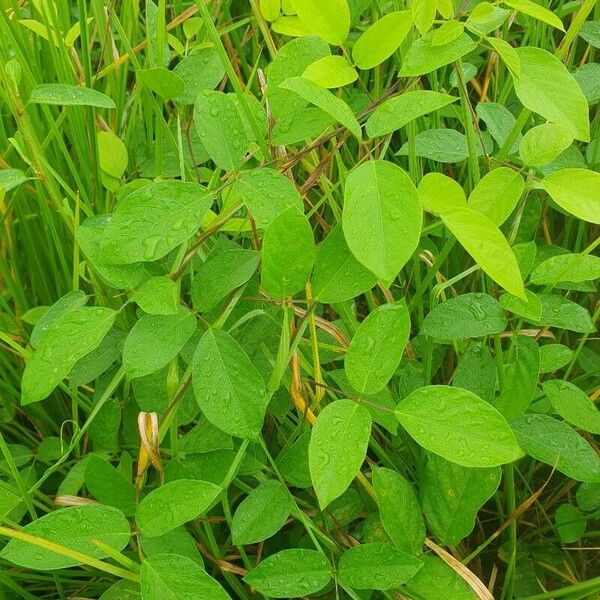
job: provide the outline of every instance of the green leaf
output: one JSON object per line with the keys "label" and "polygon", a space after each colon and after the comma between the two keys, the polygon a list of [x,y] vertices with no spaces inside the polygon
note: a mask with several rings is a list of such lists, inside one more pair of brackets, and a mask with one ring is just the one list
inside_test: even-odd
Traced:
{"label": "green leaf", "polygon": [[313,267],[315,249],[312,229],[306,216],[295,207],[290,207],[279,214],[266,229],[263,240],[261,282],[267,294],[274,298],[281,299],[292,296],[301,291],[309,278]]}
{"label": "green leaf", "polygon": [[477,341],[469,344],[465,352],[460,355],[457,366],[452,377],[452,386],[469,390],[488,402],[492,403],[495,395],[497,375],[496,366],[486,343]]}
{"label": "green leaf", "polygon": [[43,84],[36,87],[32,90],[29,100],[29,102],[40,104],[72,106],[89,106],[99,108],[114,109],[115,105],[114,101],[104,94],[93,89],[72,85],[55,83],[57,84]]}
{"label": "green leaf", "polygon": [[526,300],[524,300],[508,293],[503,294],[499,300],[500,304],[504,309],[528,320],[540,321],[542,313],[542,303],[539,297],[529,290],[525,289]]}
{"label": "green leaf", "polygon": [[129,264],[145,261],[155,261],[165,256],[172,250],[190,238],[199,228],[203,218],[212,203],[213,198],[203,187],[196,183],[177,181],[164,181],[144,186],[130,193],[119,202],[114,213],[110,216],[102,237],[99,260],[103,263],[113,265]]}
{"label": "green leaf", "polygon": [[[467,159],[469,155],[467,139],[465,135],[456,130],[444,128],[445,129],[426,129],[417,134],[414,139],[414,153],[418,156],[432,160],[447,163],[454,163],[461,162]],[[401,148],[396,155],[405,156],[409,155],[410,151],[408,141]],[[478,137],[476,151],[478,156],[482,155],[484,150]],[[488,139],[484,137],[484,142]],[[488,148],[486,144],[486,152]]]}
{"label": "green leaf", "polygon": [[487,40],[505,64],[513,76],[519,77],[521,74],[521,63],[520,58],[514,47],[504,40],[498,37],[486,37]]}
{"label": "green leaf", "polygon": [[564,544],[568,544],[576,542],[585,534],[587,524],[587,520],[584,514],[576,507],[570,504],[562,504],[556,509],[555,516],[555,524],[561,540]]}
{"label": "green leaf", "polygon": [[580,168],[566,168],[554,172],[544,178],[541,183],[554,202],[566,211],[580,219],[600,225],[600,173]]}
{"label": "green leaf", "polygon": [[319,246],[315,256],[314,272],[312,278],[313,293],[316,300],[323,303],[336,303],[351,299],[371,289],[377,282],[376,276],[358,262],[348,247],[344,235],[342,225],[337,224]]}
{"label": "green leaf", "polygon": [[503,332],[507,326],[507,321],[503,311],[497,300],[487,294],[479,293],[469,293],[460,295],[434,307],[424,319],[421,329],[422,334],[430,336],[436,340],[449,342],[456,339],[474,338],[497,334]]}
{"label": "green leaf", "polygon": [[211,507],[222,491],[220,487],[209,482],[189,479],[179,479],[164,484],[154,490],[142,499],[139,505],[135,516],[138,527],[142,535],[149,537],[155,537],[163,535],[185,523],[201,516]]}
{"label": "green leaf", "polygon": [[275,21],[280,15],[281,4],[281,0],[259,0],[260,11],[264,18],[268,21]]}
{"label": "green leaf", "polygon": [[78,308],[84,308],[90,297],[80,290],[75,290],[66,294],[60,298],[50,307],[45,310],[35,325],[30,336],[30,343],[34,348],[38,347],[42,338],[50,326],[68,313]]}
{"label": "green leaf", "polygon": [[462,577],[451,567],[439,558],[431,554],[424,554],[421,558],[423,566],[411,580],[405,586],[410,593],[424,600],[437,600],[444,598],[455,600],[476,600],[477,596]]}
{"label": "green leaf", "polygon": [[518,336],[513,340],[512,353],[514,361],[504,367],[504,384],[499,395],[494,404],[499,411],[510,421],[522,414],[530,405],[536,392],[540,368],[540,355],[538,345],[534,339],[524,336]]}
{"label": "green leaf", "polygon": [[23,406],[45,399],[63,379],[67,377],[77,362],[98,347],[114,323],[116,313],[111,309],[99,307],[79,307],[67,312],[51,323],[39,341],[39,345],[26,365],[23,374],[21,385],[21,402]]}
{"label": "green leaf", "polygon": [[408,34],[413,24],[411,11],[394,11],[383,16],[372,24],[356,41],[352,49],[352,58],[360,69],[370,69],[380,64],[391,56],[400,46]]}
{"label": "green leaf", "polygon": [[240,179],[233,184],[234,193],[238,194],[243,200],[255,220],[258,227],[265,228],[286,209],[290,207],[295,207],[302,212],[303,208],[302,198],[291,180],[273,169],[258,168],[243,172]]}
{"label": "green leaf", "polygon": [[468,203],[469,207],[487,217],[498,227],[502,225],[512,213],[523,193],[525,184],[521,174],[507,167],[500,167],[491,171],[482,177],[469,196]]}
{"label": "green leaf", "polygon": [[225,170],[233,170],[241,167],[249,144],[242,119],[233,100],[229,95],[219,91],[207,90],[201,90],[196,99],[194,105],[194,122],[202,144],[213,162],[219,167]]}
{"label": "green leaf", "polygon": [[346,490],[358,472],[364,460],[371,430],[371,416],[366,408],[350,400],[337,400],[324,408],[319,415],[312,430],[309,448],[309,465],[311,477],[321,511]]}
{"label": "green leaf", "polygon": [[168,364],[171,360],[177,356],[196,329],[196,317],[187,309],[179,305],[176,314],[146,314],[141,317],[131,330],[126,339],[123,350],[123,365],[127,374],[131,378],[142,377],[155,372]]}
{"label": "green leaf", "polygon": [[447,44],[443,45],[434,45],[433,42],[435,32],[429,32],[427,35],[414,41],[411,45],[403,59],[402,67],[399,73],[399,77],[415,77],[429,73],[441,67],[456,61],[476,48],[476,44],[468,34],[464,33],[459,37]]}
{"label": "green leaf", "polygon": [[433,172],[427,174],[422,178],[418,188],[419,197],[423,210],[438,215],[454,209],[466,207],[466,199],[464,191],[460,184],[456,181],[445,175],[440,173]]}
{"label": "green leaf", "polygon": [[499,467],[487,468],[469,468],[449,462],[433,454],[429,454],[421,479],[420,494],[424,513],[430,528],[443,545],[455,546],[473,531],[477,514],[480,509],[495,493],[500,483],[501,471]]}
{"label": "green leaf", "polygon": [[118,179],[122,177],[127,167],[128,161],[128,154],[126,146],[116,135],[109,131],[102,131],[97,133],[98,151],[98,158],[102,171],[107,174]]}
{"label": "green leaf", "polygon": [[600,48],[600,21],[596,20],[594,21],[587,21],[583,23],[579,31],[580,37],[590,44],[596,48]]}
{"label": "green leaf", "polygon": [[372,138],[389,134],[396,130],[400,129],[415,119],[440,109],[458,100],[458,97],[429,90],[414,90],[386,100],[373,112],[367,121],[366,129],[368,137]]}
{"label": "green leaf", "polygon": [[146,558],[142,562],[140,573],[140,581],[142,600],[230,600],[229,594],[199,565],[187,557],[176,554],[157,554]]}
{"label": "green leaf", "polygon": [[571,145],[573,139],[569,132],[561,126],[551,123],[547,123],[529,129],[524,135],[519,147],[519,151],[520,157],[524,164],[529,166],[538,167],[552,162],[567,148]]}
{"label": "green leaf", "polygon": [[284,526],[292,508],[292,499],[286,487],[277,480],[269,480],[262,483],[247,496],[240,504],[234,514],[231,526],[232,540],[235,545],[253,544],[264,540],[272,536]]}
{"label": "green leaf", "polygon": [[188,105],[193,105],[199,93],[203,90],[212,90],[216,88],[225,75],[225,70],[223,65],[215,48],[210,46],[199,48],[181,59],[172,72],[179,77],[184,83],[184,90],[174,98],[176,102]]}
{"label": "green leaf", "polygon": [[530,283],[537,285],[555,285],[560,282],[572,282],[577,283],[587,281],[592,281],[600,277],[600,257],[589,254],[572,254],[568,253],[551,257],[540,263],[533,271],[530,276]]}
{"label": "green leaf", "polygon": [[451,20],[445,22],[434,31],[432,38],[432,45],[437,46],[446,45],[462,35],[464,31],[464,25],[460,22],[455,20]]}
{"label": "green leaf", "polygon": [[504,236],[497,227],[489,218],[474,210],[468,209],[458,209],[443,214],[442,219],[445,225],[458,240],[486,274],[507,291],[518,297],[524,298],[524,287],[516,257]]}
{"label": "green leaf", "polygon": [[523,450],[532,457],[551,466],[572,479],[587,482],[600,482],[600,459],[594,450],[584,438],[579,435],[568,425],[549,416],[541,414],[526,414],[511,423],[513,429]]}
{"label": "green leaf", "polygon": [[515,461],[523,455],[515,436],[502,415],[490,405],[473,393],[459,388],[440,385],[433,385],[417,389],[397,405],[395,413],[401,424],[420,446],[450,461],[466,467],[491,467]]}
{"label": "green leaf", "polygon": [[569,364],[573,357],[574,353],[571,349],[564,345],[560,344],[547,344],[540,347],[540,356],[541,360],[540,371],[542,373],[552,373]]}
{"label": "green leaf", "polygon": [[581,389],[568,381],[554,380],[550,380],[545,382],[542,386],[544,392],[550,401],[552,407],[555,412],[569,423],[579,428],[594,434],[600,434],[600,412],[596,406]]}
{"label": "green leaf", "polygon": [[184,79],[175,72],[162,67],[154,67],[147,69],[141,70],[137,72],[137,76],[143,84],[163,99],[169,99],[180,96],[184,93],[185,85]]}
{"label": "green leaf", "polygon": [[428,32],[433,24],[437,11],[437,0],[414,0],[410,3],[413,21],[420,34],[423,36]]}
{"label": "green leaf", "polygon": [[273,598],[292,598],[316,593],[322,589],[328,584],[332,577],[331,566],[324,555],[314,550],[298,549],[283,550],[268,557],[248,573],[244,578],[244,582],[255,589],[260,593]]}
{"label": "green leaf", "polygon": [[0,169],[0,193],[5,193],[17,187],[29,179],[20,169],[6,168],[4,169]]}
{"label": "green leaf", "polygon": [[283,35],[295,37],[304,36],[308,36],[314,33],[297,15],[288,16],[282,15],[272,23],[272,30]]}
{"label": "green leaf", "polygon": [[221,330],[209,329],[202,337],[196,349],[193,360],[193,387],[196,398],[203,413],[209,421],[222,430],[231,435],[244,438],[257,438],[261,430],[268,401],[264,380],[239,344],[227,333]]}
{"label": "green leaf", "polygon": [[421,561],[389,545],[381,543],[367,543],[346,550],[340,558],[338,566],[337,576],[341,584],[357,589],[364,589],[387,590],[395,588],[410,580],[422,566]]}
{"label": "green leaf", "polygon": [[396,276],[412,255],[417,246],[420,237],[422,222],[422,212],[416,188],[406,173],[398,166],[384,160],[374,160],[361,164],[347,177],[344,195],[344,206],[342,220],[345,238],[349,248],[357,259],[380,279],[391,280]]}
{"label": "green leaf", "polygon": [[302,74],[302,77],[311,81],[316,84],[326,88],[335,88],[344,86],[353,82],[358,78],[358,74],[343,56],[331,55],[322,58],[309,65]]}
{"label": "green leaf", "polygon": [[298,16],[307,27],[316,34],[329,43],[335,45],[342,45],[347,38],[350,26],[350,12],[347,0],[292,0],[292,5]]}
{"label": "green leaf", "polygon": [[382,305],[371,312],[359,326],[349,345],[345,358],[344,367],[349,381],[353,388],[359,392],[369,394],[373,394],[383,389],[394,374],[400,362],[410,334],[410,316],[405,300],[396,303]]}
{"label": "green leaf", "polygon": [[520,12],[550,25],[563,31],[564,31],[564,27],[560,19],[550,10],[530,0],[503,0],[503,3]]}
{"label": "green leaf", "polygon": [[211,310],[222,300],[235,289],[245,284],[252,276],[258,267],[260,259],[260,253],[233,245],[218,250],[209,256],[208,260],[195,271],[191,292],[194,308],[201,312],[206,312]]}
{"label": "green leaf", "polygon": [[[91,504],[60,509],[49,513],[22,528],[23,532],[63,546],[97,559],[108,556],[93,542],[97,540],[119,552],[128,544],[131,535],[129,525],[122,512],[115,508],[98,504]],[[79,560],[40,549],[40,547],[18,539],[11,539],[0,552],[0,558],[18,566],[43,571],[67,568],[81,564]]]}
{"label": "green leaf", "polygon": [[86,460],[85,484],[90,493],[102,504],[114,507],[122,511],[125,516],[131,516],[135,513],[136,507],[136,492],[133,484],[129,481],[114,467],[105,459],[95,454],[89,454]]}
{"label": "green leaf", "polygon": [[593,333],[596,329],[588,311],[581,305],[561,296],[553,294],[541,294],[539,297],[542,304],[542,314],[539,323],[544,325],[581,333]]}
{"label": "green leaf", "polygon": [[[516,122],[515,118],[509,110],[501,104],[490,102],[476,104],[476,112],[479,117],[487,126],[487,130],[497,143],[499,147],[502,147],[506,141]],[[522,137],[519,133],[519,135],[509,150],[509,154],[515,154],[518,150],[519,144]]]}
{"label": "green leaf", "polygon": [[412,487],[401,475],[387,468],[374,468],[372,472],[372,481],[374,490],[376,494],[379,510],[379,516],[383,527],[395,546],[400,550],[415,555],[421,553],[426,535],[425,528],[418,500]]}
{"label": "green leaf", "polygon": [[552,122],[564,127],[573,138],[588,142],[590,138],[589,128],[588,104],[578,84],[561,61],[552,54],[541,48],[527,47],[515,49],[521,60],[521,75],[514,78],[514,86],[516,95],[525,107]]}
{"label": "green leaf", "polygon": [[292,77],[281,83],[279,87],[292,91],[308,102],[315,105],[345,127],[360,141],[362,138],[361,128],[354,114],[348,104],[327,90],[308,79],[301,77]]}
{"label": "green leaf", "polygon": [[130,298],[137,303],[144,312],[156,315],[172,315],[178,313],[178,306],[177,302],[178,292],[178,288],[177,283],[168,277],[162,276],[157,276],[146,280]]}

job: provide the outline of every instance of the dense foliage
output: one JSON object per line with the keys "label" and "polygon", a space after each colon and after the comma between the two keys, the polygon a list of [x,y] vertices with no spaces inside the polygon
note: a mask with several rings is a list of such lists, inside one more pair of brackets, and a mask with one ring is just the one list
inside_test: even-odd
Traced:
{"label": "dense foliage", "polygon": [[600,187],[600,11],[594,0],[222,0],[122,2],[112,0],[0,1],[0,599],[207,600],[293,597],[431,600],[597,598],[600,591],[600,468],[599,447],[600,347],[596,336]]}

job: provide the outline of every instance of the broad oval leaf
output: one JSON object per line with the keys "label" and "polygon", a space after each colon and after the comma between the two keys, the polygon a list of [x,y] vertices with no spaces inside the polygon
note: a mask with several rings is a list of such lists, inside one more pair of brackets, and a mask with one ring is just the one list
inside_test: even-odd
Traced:
{"label": "broad oval leaf", "polygon": [[522,13],[544,22],[554,27],[564,31],[564,27],[559,17],[555,15],[552,11],[530,0],[503,0],[503,3]]}
{"label": "broad oval leaf", "polygon": [[348,104],[324,88],[310,80],[303,77],[293,77],[282,82],[279,87],[292,91],[305,100],[313,104],[343,125],[360,141],[362,137],[361,128],[354,114]]}
{"label": "broad oval leaf", "polygon": [[394,11],[383,16],[372,24],[358,39],[352,49],[352,57],[357,66],[361,69],[369,69],[378,65],[391,56],[399,47],[405,39],[413,24],[411,11]]}
{"label": "broad oval leaf", "polygon": [[178,291],[177,282],[166,276],[156,276],[145,281],[131,297],[143,311],[149,314],[172,315],[177,313],[178,309],[177,299],[178,297]]}
{"label": "broad oval leaf", "polygon": [[67,377],[77,362],[97,348],[113,325],[116,315],[115,311],[101,307],[82,307],[67,311],[48,326],[40,340],[37,348],[25,367],[21,384],[21,404],[25,405],[40,401],[46,398],[63,379]]}
{"label": "broad oval leaf", "polygon": [[346,374],[350,383],[355,390],[362,393],[373,394],[383,389],[391,378],[399,365],[410,333],[410,316],[405,300],[396,303],[382,305],[371,312],[359,326],[349,345],[344,364]]}
{"label": "broad oval leaf", "polygon": [[200,408],[208,420],[220,429],[231,435],[244,438],[255,438],[260,434],[268,400],[264,380],[239,344],[227,333],[221,330],[210,329],[202,337],[196,349],[193,360],[193,389]]}
{"label": "broad oval leaf", "polygon": [[140,503],[135,516],[138,527],[142,535],[149,537],[157,537],[165,534],[179,526],[200,516],[208,510],[222,491],[221,487],[209,482],[189,479],[180,479],[165,483],[145,496]]}
{"label": "broad oval leaf", "polygon": [[350,26],[350,12],[347,0],[291,0],[294,8],[298,16],[307,27],[316,34],[329,43],[335,45],[342,45],[347,38]]}
{"label": "broad oval leaf", "polygon": [[158,260],[191,237],[199,228],[203,218],[212,203],[212,197],[203,187],[196,183],[177,181],[164,181],[146,185],[126,195],[118,204],[115,211],[110,217],[103,234],[100,255],[101,262],[113,265],[119,265]]}
{"label": "broad oval leaf", "polygon": [[591,483],[600,482],[600,458],[586,440],[565,423],[543,414],[525,414],[510,424],[513,429],[523,450],[532,457],[551,466],[572,479]]}
{"label": "broad oval leaf", "polygon": [[143,560],[140,571],[140,583],[142,600],[230,600],[229,594],[198,564],[189,558],[178,554],[164,554],[160,553],[147,557]]}
{"label": "broad oval leaf", "polygon": [[202,144],[213,162],[219,167],[225,170],[238,169],[242,164],[249,142],[243,122],[235,103],[231,96],[220,91],[204,90],[197,95],[194,106],[194,122]]}
{"label": "broad oval leaf", "polygon": [[566,168],[554,172],[544,178],[541,183],[554,202],[567,212],[583,220],[593,223],[600,224],[600,173],[580,168]]}
{"label": "broad oval leaf", "polygon": [[518,297],[525,298],[524,287],[519,267],[514,253],[504,236],[495,224],[486,216],[474,210],[465,208],[447,212],[442,215],[443,222],[486,274],[507,291]]}
{"label": "broad oval leaf", "polygon": [[493,223],[499,227],[505,222],[514,210],[524,191],[525,184],[521,174],[507,167],[499,167],[484,175],[474,188],[468,199],[468,206],[489,218]]}
{"label": "broad oval leaf", "polygon": [[539,264],[533,271],[530,276],[531,283],[538,285],[555,285],[560,282],[572,282],[577,283],[587,281],[592,281],[600,277],[600,257],[589,254],[561,254],[549,258]]}
{"label": "broad oval leaf", "polygon": [[396,472],[386,468],[374,468],[372,474],[372,482],[377,498],[381,523],[383,527],[395,546],[400,550],[414,555],[420,554],[426,537],[426,533],[419,503],[415,493],[409,482]]}
{"label": "broad oval leaf", "polygon": [[421,204],[424,210],[433,214],[439,215],[454,209],[466,207],[466,199],[464,191],[460,184],[455,180],[441,173],[433,172],[425,175],[421,180],[418,187],[418,192]]}
{"label": "broad oval leaf", "polygon": [[426,114],[433,112],[458,100],[458,97],[438,92],[427,90],[413,90],[384,101],[371,115],[367,122],[366,130],[369,138],[386,135],[403,127],[415,119]]}
{"label": "broad oval leaf", "polygon": [[273,298],[281,299],[292,296],[301,291],[309,278],[313,267],[315,249],[312,229],[306,216],[295,207],[290,207],[282,212],[266,229],[263,240],[262,257],[261,283],[267,293]]}
{"label": "broad oval leaf", "polygon": [[409,259],[416,248],[420,237],[422,222],[422,211],[416,188],[406,173],[398,166],[384,160],[373,160],[365,163],[356,168],[347,178],[344,195],[344,205],[342,221],[345,238],[349,248],[359,261],[382,280],[389,280],[394,278]]}
{"label": "broad oval leaf", "polygon": [[540,368],[540,353],[536,340],[526,336],[516,336],[512,350],[513,362],[504,366],[504,384],[494,404],[497,409],[510,421],[526,411],[534,397],[537,387]]}
{"label": "broad oval leaf", "polygon": [[569,423],[585,431],[595,434],[600,434],[600,412],[592,400],[589,399],[585,392],[573,384],[567,381],[557,380],[551,380],[545,382],[542,386],[544,392],[550,401],[552,407],[555,412]]}
{"label": "broad oval leaf", "polygon": [[364,460],[371,431],[371,416],[366,408],[350,400],[337,400],[324,408],[319,415],[312,430],[309,446],[309,466],[311,477],[321,511],[346,490],[358,472]]}
{"label": "broad oval leaf", "polygon": [[551,53],[541,48],[529,47],[523,47],[515,49],[521,61],[521,75],[514,78],[515,93],[523,105],[530,110],[542,116],[551,122],[561,125],[576,139],[589,142],[590,136],[589,121],[587,101],[575,79],[569,72],[563,63]]}
{"label": "broad oval leaf", "polygon": [[53,84],[42,84],[33,89],[29,98],[29,102],[40,104],[71,106],[90,106],[98,108],[115,109],[115,102],[109,97],[102,93],[92,89],[84,87],[66,84],[55,83]]}
{"label": "broad oval leaf", "polygon": [[405,586],[408,592],[424,600],[437,600],[444,598],[455,600],[474,600],[478,598],[465,580],[450,566],[433,554],[424,554],[421,558],[423,566]]}
{"label": "broad oval leaf", "polygon": [[137,75],[143,84],[159,96],[165,99],[169,99],[183,94],[185,87],[185,82],[178,74],[164,67],[156,67],[140,70]]}
{"label": "broad oval leaf", "polygon": [[343,56],[335,55],[331,55],[322,58],[309,65],[303,73],[302,77],[311,81],[318,85],[327,88],[335,88],[344,86],[353,82],[358,78],[358,74]]}
{"label": "broad oval leaf", "polygon": [[126,338],[123,350],[123,364],[127,375],[131,378],[143,377],[157,371],[169,363],[179,353],[196,329],[196,320],[193,313],[180,305],[175,315],[152,314],[146,314],[141,317],[131,330]]}
{"label": "broad oval leaf", "polygon": [[303,208],[302,198],[291,180],[273,169],[263,168],[258,168],[248,171],[244,171],[239,179],[233,185],[234,192],[240,195],[255,220],[258,227],[265,228],[286,209],[293,206],[302,212]]}
{"label": "broad oval leaf", "polygon": [[420,493],[423,510],[430,528],[436,536],[444,545],[455,546],[473,531],[478,511],[496,491],[500,483],[501,471],[499,467],[485,468],[468,468],[448,461],[434,454],[429,454],[421,479]]}
{"label": "broad oval leaf", "polygon": [[[128,544],[131,535],[129,525],[122,512],[116,508],[97,504],[91,504],[60,509],[49,513],[25,526],[22,531],[27,534],[41,538],[95,558],[103,558],[108,555],[93,542],[97,539],[119,553]],[[54,553],[19,539],[12,539],[0,552],[0,558],[22,567],[44,571],[72,567],[82,563],[78,559]]]}
{"label": "broad oval leaf", "polygon": [[372,288],[377,282],[377,278],[356,259],[348,247],[343,232],[342,225],[338,224],[321,243],[316,251],[314,270],[312,278],[313,293],[316,300],[323,303],[336,303],[351,299]]}
{"label": "broad oval leaf", "polygon": [[262,483],[247,496],[240,504],[234,514],[231,527],[233,544],[238,545],[251,544],[265,540],[281,529],[289,515],[292,508],[292,499],[286,487],[277,480],[269,480]]}
{"label": "broad oval leaf", "polygon": [[91,454],[86,458],[85,483],[87,488],[92,495],[102,504],[115,507],[122,511],[125,516],[132,516],[135,512],[136,501],[134,485],[128,480],[123,475],[119,470],[114,467],[105,459],[95,454]]}
{"label": "broad oval leaf", "polygon": [[450,461],[466,467],[491,467],[512,462],[524,455],[514,434],[503,416],[494,408],[475,394],[467,390],[441,385],[432,385],[417,389],[397,405],[395,412],[400,423],[417,443],[426,449]]}
{"label": "broad oval leaf", "polygon": [[283,550],[266,558],[244,577],[244,581],[261,593],[269,597],[278,598],[292,598],[316,593],[325,587],[331,579],[332,575],[331,565],[323,554],[316,551],[298,548]]}
{"label": "broad oval leaf", "polygon": [[422,566],[420,560],[387,544],[376,542],[356,546],[345,551],[340,558],[338,565],[337,577],[342,584],[357,589],[389,590],[397,587],[405,583],[413,577]]}
{"label": "broad oval leaf", "polygon": [[530,128],[524,135],[519,146],[519,151],[520,157],[524,164],[529,166],[538,167],[552,162],[565,150],[571,145],[573,138],[565,128],[560,125],[552,123],[547,123]]}
{"label": "broad oval leaf", "polygon": [[426,74],[448,64],[458,60],[476,48],[476,44],[468,34],[464,33],[449,43],[442,45],[434,45],[433,41],[435,32],[430,32],[424,36],[414,41],[411,45],[403,60],[402,67],[399,73],[399,77],[414,77]]}
{"label": "broad oval leaf", "polygon": [[457,339],[463,339],[481,337],[498,334],[505,330],[508,324],[503,310],[497,300],[488,294],[478,293],[467,293],[448,300],[432,309],[424,319],[421,329],[421,333],[430,336],[436,340],[448,342]]}

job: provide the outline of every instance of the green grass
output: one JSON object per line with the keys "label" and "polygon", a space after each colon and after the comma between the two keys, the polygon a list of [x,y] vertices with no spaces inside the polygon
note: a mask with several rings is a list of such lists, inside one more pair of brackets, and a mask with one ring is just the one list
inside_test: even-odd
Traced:
{"label": "green grass", "polygon": [[[294,45],[268,13],[280,3],[254,0],[125,2],[0,0],[0,543],[13,542],[0,556],[0,598],[137,598],[152,599],[288,597],[433,599],[494,598],[499,600],[592,599],[600,594],[600,463],[598,459],[600,354],[596,329],[600,308],[597,291],[600,140],[600,10],[595,1],[539,1],[565,24],[562,32],[548,15],[510,9],[485,36],[473,29],[475,2],[439,2],[435,19],[426,0],[404,39],[372,68],[356,69],[356,80],[324,89],[303,79],[277,85],[305,70],[280,58]],[[404,0],[285,1],[283,5],[325,10],[325,22],[294,17],[294,24],[325,39],[302,38],[307,65],[330,52],[345,59],[349,70],[362,59],[353,49],[362,33],[390,12],[412,10]],[[126,518],[133,534],[122,542],[72,544],[68,526],[36,527],[36,520],[82,506],[74,531],[97,518],[83,514],[93,504],[117,506],[103,515],[117,531]],[[454,98],[374,137],[367,134],[383,104],[418,90],[449,94]],[[418,69],[443,54],[445,47],[417,56],[413,71],[403,74],[423,32],[461,21],[476,43],[432,68]],[[539,107],[540,93],[518,91],[533,79],[511,48],[494,52],[489,39],[545,50],[566,66],[543,71],[541,81],[560,90]],[[300,548],[278,583],[260,581],[273,553]],[[56,103],[41,84],[64,84],[94,89],[105,96],[76,105],[71,87]],[[172,482],[185,478],[221,487],[202,505],[200,492],[175,494]],[[385,561],[420,566],[417,576],[398,576],[390,566],[376,583],[372,574]],[[474,200],[482,185],[500,173],[520,190],[514,198],[497,183]],[[154,538],[136,507],[143,505],[170,537]],[[312,561],[325,566],[304,577],[305,588],[289,581]],[[563,253],[581,257],[556,272],[543,271]],[[539,163],[517,147],[524,133],[542,159]],[[374,53],[399,34],[398,25],[368,47]],[[208,58],[186,73],[181,67],[196,51]],[[553,179],[570,169],[562,196],[551,189]],[[48,555],[73,562],[53,571],[44,566]],[[208,591],[199,596],[202,577],[189,562],[204,563]],[[251,180],[265,166],[279,172],[268,180]],[[97,219],[115,213],[100,240]],[[534,137],[546,121],[554,127],[540,143]],[[189,573],[192,595],[185,595],[181,573]],[[556,394],[551,387],[561,380],[573,386]],[[321,81],[339,74],[339,62],[332,75],[320,66]],[[323,275],[342,256],[345,268]],[[392,480],[377,484],[379,466]],[[438,386],[453,386],[447,403]],[[180,520],[176,529],[164,525],[173,514]],[[342,17],[350,4],[349,36]],[[485,309],[470,294],[486,294]],[[540,301],[545,307],[536,319],[530,315]],[[459,213],[447,212],[457,194]],[[261,522],[269,533],[255,540]]]}

